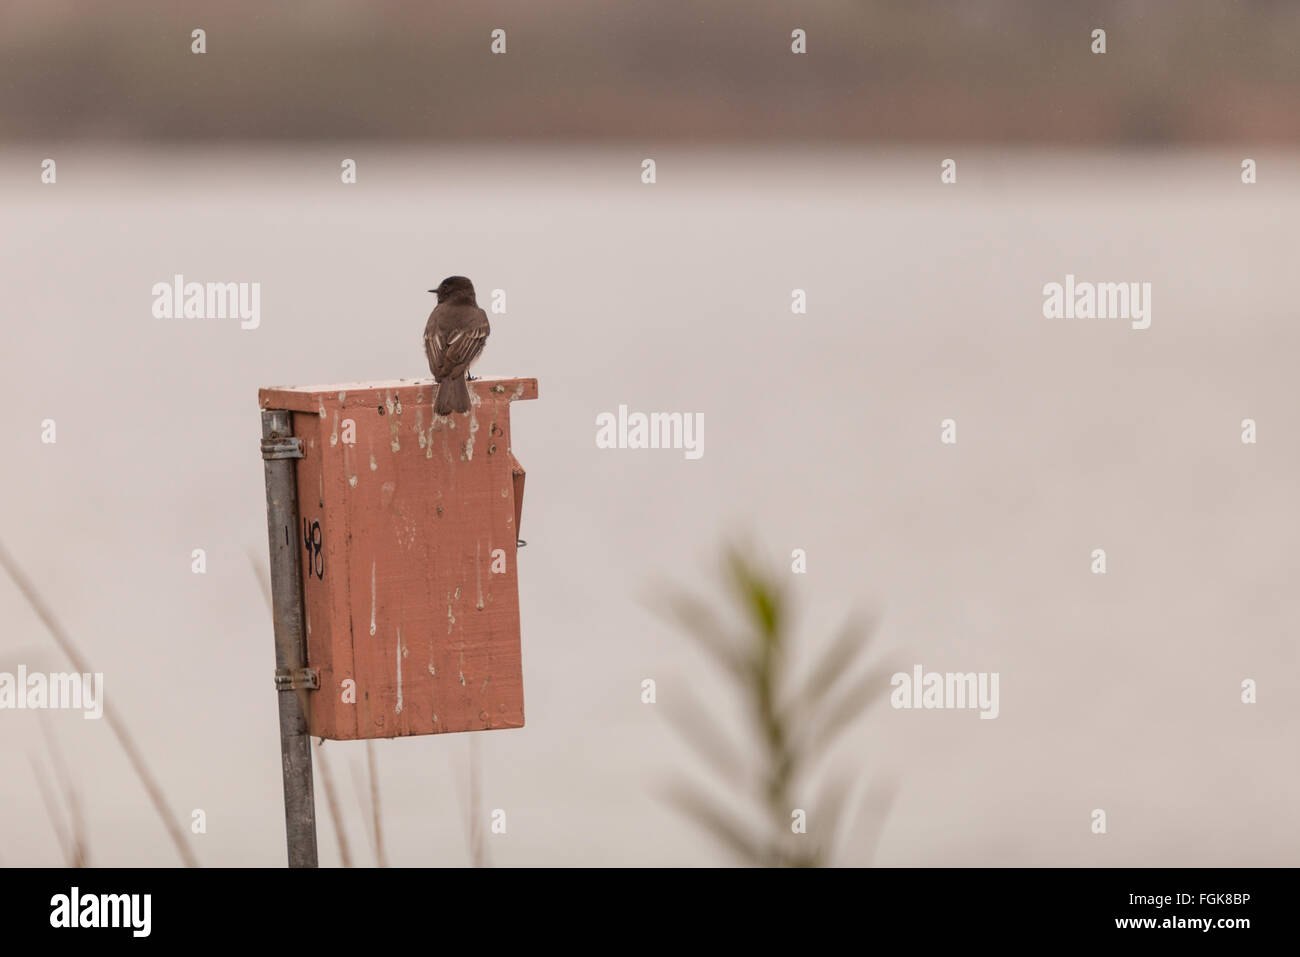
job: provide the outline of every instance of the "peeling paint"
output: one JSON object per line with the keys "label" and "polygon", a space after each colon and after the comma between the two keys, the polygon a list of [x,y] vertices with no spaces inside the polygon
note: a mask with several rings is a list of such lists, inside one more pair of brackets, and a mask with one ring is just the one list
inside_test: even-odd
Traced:
{"label": "peeling paint", "polygon": [[378,467],[377,462],[372,452],[369,457],[369,466],[372,471],[376,471]]}
{"label": "peeling paint", "polygon": [[349,476],[349,485],[354,488],[357,487],[358,481],[358,477],[354,474]]}
{"label": "peeling paint", "polygon": [[463,454],[466,461],[472,461],[475,442],[475,436],[479,429],[479,426],[476,415],[470,414],[468,429],[469,433],[463,444]]}
{"label": "peeling paint", "polygon": [[401,413],[400,403],[395,403],[391,393],[386,393],[386,399],[385,403],[389,414],[390,442],[391,451],[395,453],[400,452],[400,422],[397,417]]}
{"label": "peeling paint", "polygon": [[431,411],[431,417],[427,431],[423,429],[423,409],[417,408],[417,413],[415,430],[420,448],[425,449],[427,458],[432,458],[433,432],[438,429],[438,416]]}
{"label": "peeling paint", "polygon": [[339,413],[335,410],[333,425],[333,429],[330,436],[330,443],[331,447],[337,446],[339,438],[338,432],[339,422]]}
{"label": "peeling paint", "polygon": [[377,627],[376,622],[377,597],[376,586],[376,562],[372,561],[371,590],[371,614],[369,631],[370,635],[375,636]]}
{"label": "peeling paint", "polygon": [[397,693],[395,709],[395,714],[400,714],[403,709],[402,658],[403,660],[403,651],[401,641],[400,627],[396,628],[397,640],[396,666],[397,688]]}
{"label": "peeling paint", "polygon": [[477,600],[476,609],[480,611],[484,610],[484,604],[482,584],[481,543],[482,542],[476,540],[476,561],[475,565],[477,585]]}
{"label": "peeling paint", "polygon": [[413,547],[418,537],[417,523],[413,520],[407,518],[401,511],[396,512],[399,521],[395,522],[394,531],[398,544],[409,550]]}

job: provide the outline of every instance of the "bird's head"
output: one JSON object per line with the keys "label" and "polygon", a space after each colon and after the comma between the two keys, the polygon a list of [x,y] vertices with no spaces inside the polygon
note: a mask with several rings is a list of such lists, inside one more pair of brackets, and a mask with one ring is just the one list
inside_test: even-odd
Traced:
{"label": "bird's head", "polygon": [[437,288],[428,291],[436,294],[439,303],[456,298],[468,298],[472,303],[475,299],[475,291],[471,281],[463,276],[452,276],[443,280]]}

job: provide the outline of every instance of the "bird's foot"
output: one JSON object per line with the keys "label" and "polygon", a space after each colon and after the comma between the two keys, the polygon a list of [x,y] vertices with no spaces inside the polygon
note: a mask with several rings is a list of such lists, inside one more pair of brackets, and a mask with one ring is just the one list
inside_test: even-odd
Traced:
{"label": "bird's foot", "polygon": [[480,378],[469,374],[467,371],[466,376],[466,380],[471,382],[476,381]]}

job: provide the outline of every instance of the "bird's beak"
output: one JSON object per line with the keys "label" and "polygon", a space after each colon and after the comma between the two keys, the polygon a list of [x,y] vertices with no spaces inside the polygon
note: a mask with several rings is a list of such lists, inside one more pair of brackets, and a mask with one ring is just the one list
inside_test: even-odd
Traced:
{"label": "bird's beak", "polygon": [[435,293],[436,295],[437,290],[435,289],[428,289],[430,290],[426,290],[430,293]]}

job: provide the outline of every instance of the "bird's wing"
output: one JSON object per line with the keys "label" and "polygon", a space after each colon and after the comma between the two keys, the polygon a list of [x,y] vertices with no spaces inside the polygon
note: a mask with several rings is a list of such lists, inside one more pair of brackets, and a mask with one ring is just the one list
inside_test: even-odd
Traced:
{"label": "bird's wing", "polygon": [[424,345],[431,373],[437,375],[442,362],[445,345],[435,323],[431,316],[424,333]]}
{"label": "bird's wing", "polygon": [[[438,347],[441,351],[442,365],[450,370],[448,374],[457,375],[464,371],[482,351],[490,329],[486,314],[481,310],[473,323],[447,333],[445,343],[439,342]],[[440,340],[443,333],[439,330],[435,335],[435,340]]]}

